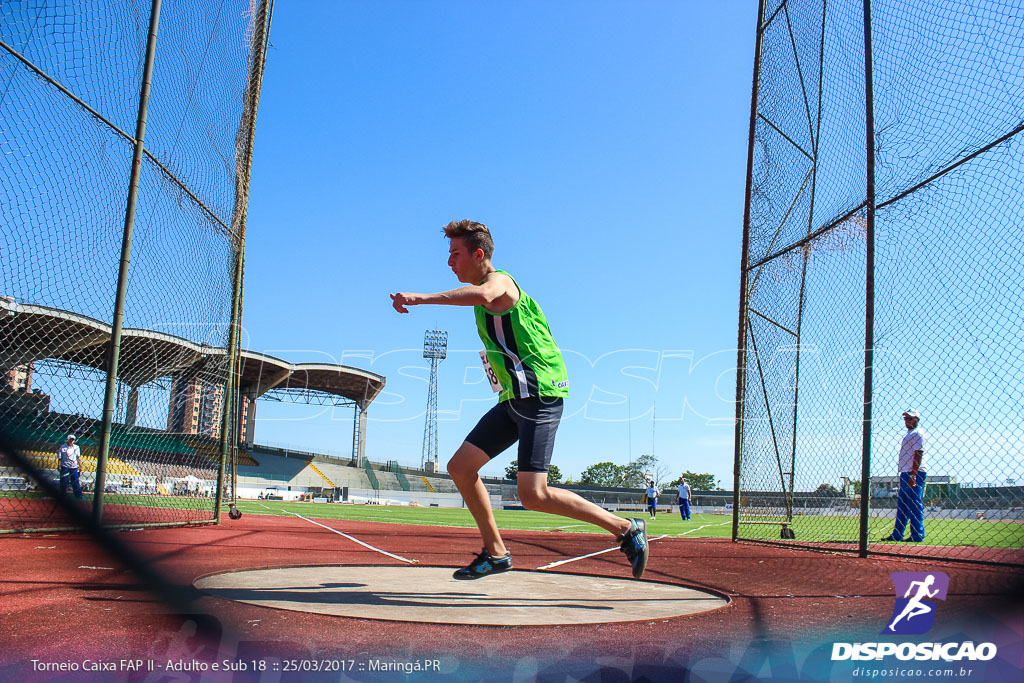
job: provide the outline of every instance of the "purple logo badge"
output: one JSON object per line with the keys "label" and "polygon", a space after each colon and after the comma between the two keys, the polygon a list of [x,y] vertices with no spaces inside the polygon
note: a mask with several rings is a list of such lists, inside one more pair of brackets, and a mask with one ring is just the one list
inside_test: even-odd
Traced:
{"label": "purple logo badge", "polygon": [[933,626],[937,604],[934,600],[945,600],[949,583],[949,576],[942,572],[897,572],[891,574],[896,596],[894,609],[888,625],[881,633],[886,634],[916,635],[926,633]]}

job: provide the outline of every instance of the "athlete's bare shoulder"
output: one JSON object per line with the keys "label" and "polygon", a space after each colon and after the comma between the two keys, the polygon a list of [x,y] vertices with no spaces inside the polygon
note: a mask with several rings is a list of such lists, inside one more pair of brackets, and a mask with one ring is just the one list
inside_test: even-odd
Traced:
{"label": "athlete's bare shoulder", "polygon": [[497,315],[502,315],[511,309],[519,301],[520,292],[516,283],[507,273],[492,271],[485,278],[481,285],[493,295],[490,303],[485,305],[486,310]]}

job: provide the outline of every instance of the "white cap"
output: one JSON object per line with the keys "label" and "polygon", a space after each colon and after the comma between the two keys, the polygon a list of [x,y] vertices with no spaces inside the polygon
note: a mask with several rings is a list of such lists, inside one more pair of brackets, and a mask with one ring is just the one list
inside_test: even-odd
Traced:
{"label": "white cap", "polygon": [[904,410],[903,415],[913,418],[920,418],[920,412],[914,409],[909,409],[905,411]]}
{"label": "white cap", "polygon": [[67,437],[68,440],[73,440],[76,438],[74,434],[68,434]]}

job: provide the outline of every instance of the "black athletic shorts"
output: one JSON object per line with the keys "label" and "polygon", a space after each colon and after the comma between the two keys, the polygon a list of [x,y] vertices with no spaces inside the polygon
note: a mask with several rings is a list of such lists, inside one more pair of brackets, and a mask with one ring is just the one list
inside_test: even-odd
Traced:
{"label": "black athletic shorts", "polygon": [[466,437],[465,441],[481,449],[492,459],[507,449],[518,440],[518,471],[523,472],[548,472],[556,434],[563,410],[563,397],[530,397],[522,399],[512,399],[499,403],[486,413]]}

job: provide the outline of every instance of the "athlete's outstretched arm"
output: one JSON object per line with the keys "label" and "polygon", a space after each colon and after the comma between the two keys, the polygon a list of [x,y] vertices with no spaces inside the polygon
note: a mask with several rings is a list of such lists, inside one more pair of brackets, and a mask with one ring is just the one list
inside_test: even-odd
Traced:
{"label": "athlete's outstretched arm", "polygon": [[467,306],[486,305],[508,292],[510,288],[515,286],[511,279],[498,273],[490,273],[480,285],[471,285],[444,292],[427,294],[407,292],[398,292],[390,295],[394,309],[400,313],[408,313],[408,306],[429,304],[442,305]]}

